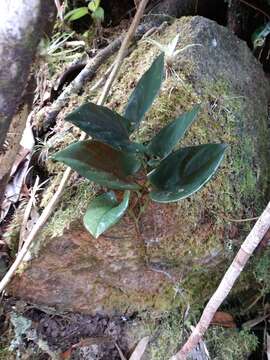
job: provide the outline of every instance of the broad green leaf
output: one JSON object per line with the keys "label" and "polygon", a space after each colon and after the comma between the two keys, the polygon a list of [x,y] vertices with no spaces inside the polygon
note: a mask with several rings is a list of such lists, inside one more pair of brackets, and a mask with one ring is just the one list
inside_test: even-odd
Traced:
{"label": "broad green leaf", "polygon": [[88,8],[86,7],[81,7],[72,10],[65,15],[64,19],[69,21],[73,21],[78,19],[88,14]]}
{"label": "broad green leaf", "polygon": [[125,117],[128,121],[127,128],[130,133],[136,129],[139,125],[145,114],[151,106],[159,91],[162,83],[164,71],[164,52],[156,58],[149,69],[144,73],[130,97],[127,106],[125,110]]}
{"label": "broad green leaf", "polygon": [[127,153],[117,150],[106,144],[101,143],[97,141],[85,140],[87,141],[80,141],[55,154],[52,159],[62,162],[76,171],[82,176],[98,184],[114,189],[138,189],[139,185],[135,184],[131,175],[135,174],[139,169],[141,164],[135,155]]}
{"label": "broad green leaf", "polygon": [[203,144],[205,145],[194,146],[183,148],[173,153],[163,160],[161,162],[158,167],[149,174],[148,177],[154,189],[150,193],[151,199],[157,202],[165,203],[177,201],[185,198],[191,195],[200,189],[203,185],[209,181],[218,168],[224,156],[224,153],[227,145],[223,144]]}
{"label": "broad green leaf", "polygon": [[125,126],[123,125],[126,120],[117,113],[103,106],[100,106],[90,102],[88,102],[80,106],[74,111],[67,115],[65,119],[77,126],[95,140],[97,140],[112,146],[117,149],[132,152],[144,152],[146,148],[141,144],[130,142],[128,133]]}
{"label": "broad green leaf", "polygon": [[97,238],[109,228],[117,223],[121,218],[124,214],[129,205],[130,191],[125,191],[123,199],[119,205],[116,198],[114,192],[108,192],[101,195],[92,200],[85,214],[83,219],[84,225],[89,232],[96,238]]}
{"label": "broad green leaf", "polygon": [[99,8],[100,4],[100,0],[92,0],[88,5],[89,10],[92,12],[94,12]]}
{"label": "broad green leaf", "polygon": [[149,144],[148,147],[149,152],[155,156],[163,158],[170,154],[173,149],[176,145],[183,137],[185,133],[197,116],[200,109],[200,105],[195,105],[191,111],[185,113],[177,118],[159,131],[156,136],[155,135]]}
{"label": "broad green leaf", "polygon": [[99,20],[97,21],[103,22],[104,20],[105,14],[104,16],[104,11],[102,7],[98,7],[92,14],[93,15],[91,15],[94,20]]}
{"label": "broad green leaf", "polygon": [[124,124],[125,120],[117,113],[103,106],[97,105],[93,103],[89,102],[80,106],[74,111],[67,115],[65,119],[70,122],[77,126],[86,133],[94,139],[104,142],[114,147],[119,148],[124,148],[130,144],[129,137],[128,133]]}

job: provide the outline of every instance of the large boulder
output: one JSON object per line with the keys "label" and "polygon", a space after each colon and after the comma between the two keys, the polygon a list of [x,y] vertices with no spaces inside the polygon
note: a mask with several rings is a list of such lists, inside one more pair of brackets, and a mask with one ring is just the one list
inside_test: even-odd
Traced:
{"label": "large boulder", "polygon": [[[207,186],[193,196],[178,203],[167,205],[144,201],[132,210],[114,227],[96,240],[83,228],[82,215],[93,193],[88,182],[78,185],[77,190],[67,189],[63,202],[39,237],[39,251],[27,265],[21,273],[15,276],[8,289],[10,294],[36,304],[56,307],[60,311],[76,311],[91,314],[99,313],[110,314],[129,314],[140,310],[160,311],[171,308],[183,301],[202,303],[215,288],[234,250],[239,247],[252,223],[244,223],[232,221],[259,215],[264,206],[269,183],[269,129],[267,125],[269,85],[260,66],[245,43],[234,36],[230,31],[214,22],[201,17],[190,17],[177,20],[162,33],[156,36],[156,40],[165,44],[171,41],[176,34],[180,34],[179,48],[192,44],[201,44],[184,50],[175,60],[174,64],[169,68],[160,95],[135,136],[140,139],[147,140],[172,118],[191,108],[193,104],[201,102],[204,108],[184,139],[184,144],[195,144],[211,142],[224,142],[230,145],[219,172]],[[158,52],[157,47],[142,40],[138,46],[124,62],[119,79],[114,85],[108,105],[118,111],[122,110],[136,82],[149,66]]]}

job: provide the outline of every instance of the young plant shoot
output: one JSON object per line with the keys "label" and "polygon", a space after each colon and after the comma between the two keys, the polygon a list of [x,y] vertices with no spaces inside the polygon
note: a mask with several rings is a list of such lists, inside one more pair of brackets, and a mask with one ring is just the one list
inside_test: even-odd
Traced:
{"label": "young plant shoot", "polygon": [[[201,105],[196,105],[189,111],[176,118],[162,129],[147,143],[142,144],[131,141],[130,136],[139,126],[142,120],[154,101],[160,90],[164,74],[164,53],[161,53],[154,61],[149,69],[144,73],[130,97],[123,115],[121,115],[105,107],[89,102],[82,105],[67,116],[66,120],[77,126],[91,137],[91,140],[79,141],[56,153],[53,158],[64,163],[74,169],[82,176],[110,190],[96,197],[90,204],[84,218],[84,224],[87,230],[96,238],[113,225],[123,216],[128,207],[131,190],[147,192],[151,200],[162,203],[168,203],[178,201],[192,195],[208,182],[218,168],[223,158],[227,144],[205,144],[197,146],[182,147],[175,151],[174,149],[198,115]],[[118,203],[115,193],[110,189],[124,190],[122,202]]]}

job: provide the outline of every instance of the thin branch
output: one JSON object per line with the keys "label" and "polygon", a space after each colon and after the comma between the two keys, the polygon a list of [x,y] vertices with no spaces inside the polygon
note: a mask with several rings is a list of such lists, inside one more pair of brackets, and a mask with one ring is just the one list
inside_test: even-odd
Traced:
{"label": "thin branch", "polygon": [[32,190],[31,193],[30,198],[26,207],[20,231],[19,245],[18,246],[19,252],[21,249],[23,244],[26,237],[27,227],[27,223],[29,219],[31,212],[33,206],[35,202],[35,196],[39,186],[39,176],[37,176]]}
{"label": "thin branch", "polygon": [[44,122],[44,128],[45,130],[51,127],[54,122],[56,117],[59,113],[65,106],[70,99],[71,95],[76,94],[82,89],[85,82],[91,79],[95,76],[96,72],[101,65],[113,54],[118,50],[120,46],[124,36],[120,36],[113,41],[105,48],[100,51],[93,59],[89,60],[84,68],[78,75],[66,88],[50,107],[46,109],[45,117]]}
{"label": "thin branch", "polygon": [[113,68],[115,63],[113,62],[106,71],[104,75],[90,88],[91,93],[92,92],[103,86],[103,85],[108,78],[109,75]]}
{"label": "thin branch", "polygon": [[[4,290],[7,285],[23,260],[31,245],[36,236],[48,219],[56,207],[63,193],[72,172],[72,168],[67,168],[64,173],[59,186],[57,190],[42,213],[37,222],[34,226],[24,243],[23,247],[19,252],[14,262],[0,283],[0,293]],[[109,77],[104,87],[106,91],[103,92],[98,101],[98,104],[101,105],[106,101],[106,97],[113,82],[116,78],[123,61],[126,51],[128,45],[133,37],[135,33],[136,28],[139,23],[144,11],[146,5],[149,0],[142,0],[133,20],[129,30],[126,35],[124,40],[120,48],[119,53],[116,60],[114,68],[112,71],[113,75]],[[86,134],[82,133],[80,140],[86,139]]]}
{"label": "thin branch", "polygon": [[148,0],[141,0],[139,5],[135,16],[128,32],[127,33],[126,37],[125,37],[116,59],[116,64],[109,77],[106,84],[105,84],[101,98],[102,100],[106,98],[108,94],[112,84],[118,72],[123,60],[125,56],[125,52],[129,45],[135,33],[136,29],[139,24],[140,20],[143,15],[146,6],[148,2]]}
{"label": "thin branch", "polygon": [[239,1],[246,5],[250,7],[264,15],[266,17],[267,17],[268,20],[270,20],[270,15],[266,12],[258,7],[252,4],[247,1],[243,0],[241,0]]}
{"label": "thin branch", "polygon": [[237,219],[228,218],[224,216],[223,215],[223,219],[227,220],[226,221],[238,223],[247,222],[255,221],[259,219],[259,217],[253,217],[249,218]]}
{"label": "thin branch", "polygon": [[219,286],[207,304],[197,325],[192,332],[190,336],[180,351],[169,360],[185,360],[188,355],[201,339],[208,328],[217,310],[229,293],[244,268],[244,267],[256,248],[259,244],[270,227],[270,201],[266,208],[243,243],[232,263],[225,274]]}

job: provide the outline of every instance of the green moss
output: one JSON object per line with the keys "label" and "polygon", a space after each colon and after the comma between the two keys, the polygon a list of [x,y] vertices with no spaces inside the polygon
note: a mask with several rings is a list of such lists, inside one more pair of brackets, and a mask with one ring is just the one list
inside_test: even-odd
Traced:
{"label": "green moss", "polygon": [[226,329],[219,327],[213,326],[209,328],[209,329],[206,335],[206,344],[211,356],[211,359],[216,360],[245,360],[250,353],[256,349],[258,341],[257,337],[249,332],[245,330],[239,331],[236,329]]}
{"label": "green moss", "polygon": [[223,276],[224,262],[215,267],[215,270],[211,269],[204,269],[200,266],[191,270],[188,275],[184,280],[181,285],[184,290],[185,297],[187,302],[192,305],[192,310],[194,311],[201,310],[208,299],[214,292],[219,284],[222,277]]}
{"label": "green moss", "polygon": [[[176,307],[183,305],[183,298],[177,296],[177,292],[172,286],[168,286],[162,289],[161,290],[159,295],[150,294],[146,292],[140,291],[129,291],[127,294],[120,289],[112,286],[109,294],[103,302],[105,306],[113,311],[121,309],[121,311],[124,313],[128,307],[129,313],[136,312],[142,312],[147,309],[151,308],[153,312],[157,312],[168,311],[168,309],[173,309]],[[99,288],[103,286],[101,281],[96,283]],[[106,284],[106,290],[108,290],[108,286]],[[100,288],[98,291],[100,292]]]}
{"label": "green moss", "polygon": [[182,341],[183,331],[183,318],[182,313],[178,310],[168,313],[164,313],[163,317],[159,321],[159,326],[151,326],[150,331],[152,334],[152,339],[150,343],[149,347],[147,351],[147,357],[151,360],[166,360],[176,353],[178,349],[179,345]]}
{"label": "green moss", "polygon": [[257,260],[253,266],[254,268],[253,273],[256,281],[259,285],[261,289],[261,294],[265,294],[270,292],[270,251],[268,248],[258,259],[259,254],[256,258],[256,260]]}
{"label": "green moss", "polygon": [[33,254],[37,254],[39,250],[41,244],[44,245],[48,239],[62,235],[64,231],[74,220],[81,219],[84,214],[87,207],[91,200],[96,194],[97,188],[93,183],[87,180],[83,180],[83,181],[67,188],[61,200],[60,206],[58,208],[54,213],[51,218],[47,225],[41,232],[38,242],[32,250]]}
{"label": "green moss", "polygon": [[11,352],[8,347],[3,347],[5,348],[0,348],[0,360],[14,360],[15,358],[15,357]]}
{"label": "green moss", "polygon": [[[178,351],[185,338],[187,335],[187,330],[190,331],[190,326],[195,324],[200,312],[196,311],[189,312],[187,317],[183,317],[184,310],[177,309],[170,312],[165,312],[162,317],[153,322],[145,320],[145,325],[147,332],[151,334],[151,339],[147,351],[146,358],[150,360],[167,360]],[[240,331],[236,329],[227,329],[215,326],[210,326],[205,335],[204,341],[209,352],[211,359],[218,360],[242,360],[246,359],[248,354],[255,350],[258,342],[258,340],[256,336],[245,330]]]}

